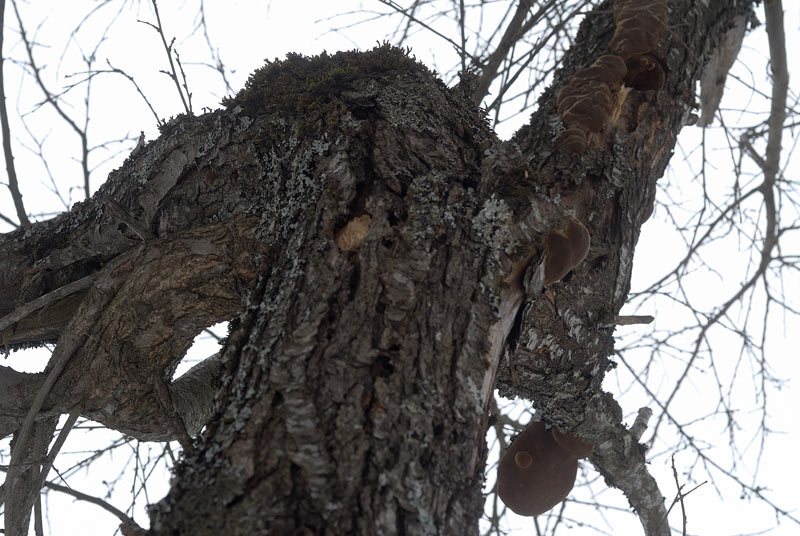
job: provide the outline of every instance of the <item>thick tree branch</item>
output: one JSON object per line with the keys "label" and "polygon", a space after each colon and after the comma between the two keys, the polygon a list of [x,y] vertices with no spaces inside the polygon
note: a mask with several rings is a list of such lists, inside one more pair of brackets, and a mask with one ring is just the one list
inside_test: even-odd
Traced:
{"label": "thick tree branch", "polygon": [[[724,12],[726,17],[736,16],[723,1],[711,4],[709,11],[694,3],[670,4],[670,30],[652,54],[659,59],[664,78],[653,78],[654,85],[639,85],[642,80],[625,78],[625,88],[620,90],[612,123],[593,137],[580,158],[559,149],[548,152],[562,118],[556,115],[555,90],[544,93],[541,109],[533,115],[531,126],[522,128],[515,139],[538,181],[535,187],[562,201],[589,230],[592,246],[586,261],[574,269],[564,282],[554,284],[542,297],[540,285],[529,285],[519,341],[509,354],[509,365],[499,372],[500,393],[529,397],[544,421],[576,433],[596,446],[592,461],[609,483],[623,490],[638,514],[647,535],[665,535],[669,533],[663,496],[647,468],[644,450],[621,423],[621,410],[599,384],[610,364],[606,357],[612,353],[614,321],[628,294],[633,253],[641,225],[654,198],[656,182],[665,169],[678,135],[694,102],[690,95],[703,64],[691,51],[712,50],[713,37],[729,28],[729,20],[709,13]],[[613,31],[614,19],[598,10],[589,16],[578,34],[577,43],[596,43]],[[577,46],[565,59],[565,70],[556,74],[555,87],[566,85],[575,71],[593,63],[606,50],[594,48],[590,53]],[[543,262],[534,258],[534,267]]]}
{"label": "thick tree branch", "polygon": [[[533,0],[520,0],[515,13],[508,25],[497,47],[485,62],[472,97],[475,103],[479,104],[487,94],[490,84],[494,79],[502,62],[506,60],[510,49],[525,33],[521,30],[532,5]],[[542,6],[537,14],[532,17],[533,22],[537,20],[553,4],[555,0],[550,0],[547,5]]]}
{"label": "thick tree branch", "polygon": [[72,302],[69,306],[64,308],[64,312],[59,314],[61,318],[57,320],[52,317],[47,317],[28,323],[32,325],[20,327],[12,327],[36,311],[49,306],[54,306],[62,299],[85,290],[90,287],[96,278],[95,273],[62,286],[18,307],[12,312],[0,318],[0,344],[4,345],[30,342],[34,342],[46,336],[39,333],[49,332],[54,326],[59,328],[64,319],[69,318],[77,306],[77,302]]}
{"label": "thick tree branch", "polygon": [[766,0],[764,4],[765,17],[769,44],[772,81],[771,111],[768,123],[768,134],[764,191],[767,196],[767,190],[772,190],[779,171],[783,126],[786,116],[786,104],[788,88],[788,72],[786,52],[786,42],[783,24],[783,9],[781,0]]}
{"label": "thick tree branch", "polygon": [[[41,410],[46,414],[71,411],[70,405],[92,393],[92,403],[82,405],[81,414],[143,440],[174,440],[174,427],[167,426],[167,412],[153,391],[154,379],[167,379],[196,334],[208,326],[235,316],[241,306],[240,291],[254,275],[254,258],[261,249],[252,242],[253,219],[241,216],[242,205],[230,201],[237,198],[214,184],[220,173],[207,166],[193,178],[208,192],[199,204],[196,197],[197,185],[186,182],[185,202],[201,222],[205,209],[217,220],[220,205],[235,213],[227,221],[182,232],[187,212],[157,214],[162,196],[170,190],[174,202],[184,195],[174,185],[185,169],[196,164],[182,153],[203,148],[204,140],[193,147],[191,132],[176,142],[155,142],[137,157],[137,167],[158,171],[152,180],[127,182],[141,189],[119,209],[143,224],[138,233],[157,231],[145,244],[129,227],[118,223],[118,212],[97,210],[115,187],[113,177],[94,201],[54,220],[33,225],[24,242],[11,235],[0,237],[7,255],[0,261],[1,285],[9,290],[0,297],[0,306],[14,308],[20,298],[29,304],[5,319],[7,340],[14,334],[13,344],[41,340],[33,331],[20,328],[29,318],[39,322],[58,310],[60,318],[72,320],[73,325],[64,333],[65,324],[49,322],[47,338],[62,335],[48,370],[47,384],[42,384],[42,376],[6,375],[22,395],[5,405],[17,408],[27,399],[28,424]],[[193,391],[176,396],[174,408],[194,434],[204,424],[210,414],[220,362],[213,359],[176,383]],[[136,339],[141,333],[129,331],[143,320],[151,321],[150,340]],[[7,433],[19,427],[18,409],[3,419],[3,428]],[[160,314],[138,314],[160,301],[170,306]],[[28,252],[40,238],[47,243],[32,257]],[[75,344],[67,344],[82,331],[88,337]],[[124,350],[108,344],[110,332]],[[70,230],[58,240],[52,230]],[[60,305],[73,296],[78,298],[66,308]],[[118,173],[119,186],[127,177]],[[171,288],[168,301],[161,298]],[[90,316],[102,310],[101,318]],[[39,312],[23,319],[37,308]]]}

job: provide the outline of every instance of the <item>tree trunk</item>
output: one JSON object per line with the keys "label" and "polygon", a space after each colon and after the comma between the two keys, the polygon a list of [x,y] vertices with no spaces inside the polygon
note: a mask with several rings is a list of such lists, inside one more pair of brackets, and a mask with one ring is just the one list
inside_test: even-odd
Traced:
{"label": "tree trunk", "polygon": [[[649,534],[666,534],[663,499],[646,469],[637,439],[622,424],[619,406],[600,386],[611,365],[615,319],[628,293],[634,246],[679,132],[692,113],[694,83],[719,36],[746,7],[672,2],[669,28],[653,56],[666,77],[662,88],[619,89],[613,124],[580,155],[552,148],[561,123],[556,110],[557,90],[607,49],[616,24],[608,2],[586,18],[574,48],[530,122],[510,142],[499,142],[471,101],[468,80],[450,90],[402,51],[384,46],[369,52],[305,58],[295,55],[257,71],[226,109],[195,118],[180,117],[110,178],[94,198],[60,217],[2,237],[0,311],[41,298],[40,317],[0,328],[0,335],[15,345],[36,343],[61,333],[49,370],[39,375],[0,374],[20,395],[3,403],[2,433],[16,432],[41,389],[49,392],[38,415],[45,417],[76,411],[141,439],[180,438],[198,428],[194,406],[207,407],[216,390],[217,411],[199,443],[178,468],[170,494],[152,510],[153,534],[475,534],[481,513],[488,409],[497,377],[501,393],[531,399],[545,421],[580,435],[595,446],[592,461],[610,483],[625,491]],[[222,354],[203,369],[204,380],[165,398],[157,395],[198,331],[238,314]],[[592,237],[588,257],[568,275],[543,291],[546,235],[564,227],[571,216],[583,223]],[[79,279],[87,283],[63,297],[52,292]],[[66,328],[47,331],[57,321]]]}

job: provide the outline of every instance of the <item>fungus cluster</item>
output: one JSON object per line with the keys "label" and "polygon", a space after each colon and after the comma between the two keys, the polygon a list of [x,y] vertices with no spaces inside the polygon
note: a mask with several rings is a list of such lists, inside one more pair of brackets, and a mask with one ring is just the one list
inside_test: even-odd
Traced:
{"label": "fungus cluster", "polygon": [[568,85],[561,90],[557,102],[557,110],[564,123],[571,128],[559,133],[556,142],[556,147],[575,152],[582,152],[586,147],[586,132],[602,132],[609,122],[613,109],[612,86],[622,81],[627,71],[624,60],[617,55],[606,55],[598,57],[592,65],[576,72]]}
{"label": "fungus cluster", "polygon": [[618,83],[624,81],[625,85],[640,90],[656,90],[663,86],[665,76],[660,64],[647,54],[656,48],[666,26],[668,13],[666,0],[614,0],[613,6],[616,23],[615,33],[608,45],[616,54],[602,55],[589,67],[577,71],[566,87],[561,90],[557,103],[557,110],[563,121],[569,128],[558,133],[555,143],[557,149],[573,152],[583,152],[588,144],[588,133],[602,132],[609,123],[614,108],[613,91]]}
{"label": "fungus cluster", "polygon": [[640,91],[657,90],[663,86],[665,79],[664,71],[658,61],[647,53],[646,55],[630,57],[626,62],[628,68],[628,72],[624,79],[625,85]]}
{"label": "fungus cluster", "polygon": [[616,24],[615,33],[608,46],[626,61],[628,73],[624,80],[626,85],[642,91],[660,89],[664,82],[664,73],[659,63],[647,54],[656,48],[666,28],[668,9],[666,0],[614,0],[614,9]]}
{"label": "fungus cluster", "polygon": [[544,267],[544,284],[549,285],[561,279],[571,270],[582,262],[588,253],[590,242],[590,234],[583,224],[575,218],[570,218],[566,228],[563,232],[553,229],[547,235],[544,254],[545,258]]}
{"label": "fungus cluster", "polygon": [[615,33],[608,46],[623,58],[627,59],[633,56],[644,54],[655,49],[666,27],[668,8],[666,0],[614,0],[613,7],[616,23]]}
{"label": "fungus cluster", "polygon": [[540,422],[531,422],[526,428],[514,441],[499,463],[497,478],[497,493],[506,505],[518,515],[531,516],[542,514],[564,500],[572,489],[576,477],[579,459],[592,455],[592,446],[577,437],[554,428],[549,430]]}

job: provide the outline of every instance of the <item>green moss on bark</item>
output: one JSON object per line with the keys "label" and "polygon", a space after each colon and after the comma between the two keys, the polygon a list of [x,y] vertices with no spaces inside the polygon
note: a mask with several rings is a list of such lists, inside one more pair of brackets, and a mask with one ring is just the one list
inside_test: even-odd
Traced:
{"label": "green moss on bark", "polygon": [[259,111],[283,111],[289,118],[301,115],[307,118],[326,118],[334,116],[340,94],[344,92],[358,90],[361,83],[389,82],[400,73],[410,72],[431,74],[427,68],[410,56],[407,50],[384,44],[366,52],[351,51],[307,57],[300,54],[290,53],[285,60],[269,62],[250,76],[243,89],[234,97],[223,100],[223,104],[230,109],[240,105],[246,113],[253,114]]}

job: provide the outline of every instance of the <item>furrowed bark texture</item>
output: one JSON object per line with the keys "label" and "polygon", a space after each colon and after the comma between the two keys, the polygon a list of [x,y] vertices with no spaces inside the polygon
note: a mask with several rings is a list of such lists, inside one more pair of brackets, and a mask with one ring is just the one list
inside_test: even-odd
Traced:
{"label": "furrowed bark texture", "polygon": [[[19,315],[21,303],[33,314],[0,318],[0,338],[11,348],[59,340],[54,360],[43,373],[27,375],[0,368],[0,434],[18,432],[38,394],[46,393],[39,420],[74,411],[143,440],[167,440],[195,433],[217,408],[198,445],[177,470],[170,495],[152,509],[153,534],[475,534],[481,513],[487,410],[497,376],[501,394],[530,399],[543,419],[594,444],[593,464],[630,499],[649,535],[666,534],[663,498],[645,466],[644,452],[621,422],[621,409],[600,383],[612,363],[614,317],[627,299],[634,246],[679,131],[692,112],[694,83],[718,38],[748,4],[671,2],[669,29],[651,58],[665,74],[662,88],[620,90],[611,127],[593,138],[583,154],[556,152],[552,143],[561,126],[555,97],[575,72],[605,53],[615,25],[608,2],[587,18],[571,54],[528,125],[507,143],[498,141],[469,100],[475,89],[464,84],[449,90],[422,66],[392,47],[312,58],[293,56],[259,70],[226,109],[195,118],[180,117],[111,177],[96,195],[62,216],[0,237],[0,315]],[[586,225],[593,241],[585,262],[544,291],[544,240],[551,229],[563,229],[570,216]],[[236,317],[223,351],[174,383],[169,377],[195,335],[210,324]],[[169,384],[172,409],[156,396],[161,381]]]}
{"label": "furrowed bark texture", "polygon": [[[246,171],[239,165],[234,173],[224,171],[233,167],[225,157],[219,157],[217,144],[228,144],[218,137],[231,135],[237,118],[213,116],[173,123],[170,133],[151,145],[147,155],[113,173],[94,199],[53,220],[3,236],[2,283],[17,281],[17,285],[5,284],[2,306],[10,311],[14,304],[45,295],[67,283],[91,275],[95,280],[92,288],[57,300],[26,319],[33,329],[28,332],[22,322],[8,327],[1,335],[14,342],[38,344],[51,338],[41,336],[40,322],[55,310],[65,326],[60,341],[67,335],[79,338],[79,348],[56,383],[42,409],[42,416],[58,415],[78,408],[81,414],[143,440],[175,439],[175,432],[165,425],[167,412],[158,402],[153,391],[153,382],[167,380],[193,339],[203,328],[236,315],[242,308],[242,296],[255,276],[254,252],[258,250],[254,237],[255,216],[244,214],[243,194],[235,186],[222,192],[208,177],[229,177]],[[0,375],[16,394],[0,400],[4,417],[0,422],[4,436],[16,430],[53,364],[41,374],[22,374],[3,368]],[[104,197],[116,195],[119,203],[124,203],[129,217],[147,223],[153,233],[144,240],[134,234],[104,202]],[[204,395],[213,400],[215,388]]]}
{"label": "furrowed bark texture", "polygon": [[486,411],[499,352],[491,353],[489,332],[501,311],[502,280],[511,264],[504,251],[514,243],[506,229],[511,214],[500,201],[490,202],[491,190],[481,171],[486,152],[498,144],[463,90],[449,90],[400,51],[384,48],[363,55],[348,53],[329,58],[290,58],[285,64],[269,66],[253,78],[246,94],[230,105],[254,116],[252,159],[264,186],[258,202],[263,212],[257,235],[268,249],[262,280],[226,350],[231,376],[222,393],[223,405],[199,452],[182,466],[172,495],[157,507],[153,525],[157,534],[393,534],[461,534],[480,517]]}

